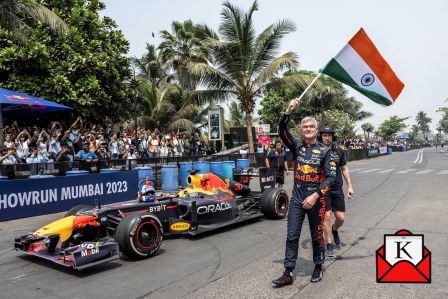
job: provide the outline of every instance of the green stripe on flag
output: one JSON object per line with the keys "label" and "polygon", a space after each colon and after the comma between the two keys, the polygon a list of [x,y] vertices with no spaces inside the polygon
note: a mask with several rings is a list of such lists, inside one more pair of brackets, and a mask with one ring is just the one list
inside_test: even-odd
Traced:
{"label": "green stripe on flag", "polygon": [[382,105],[388,106],[392,104],[391,100],[375,92],[361,87],[356,83],[339,63],[333,58],[324,68],[321,72],[341,82],[350,86],[370,99],[375,102]]}

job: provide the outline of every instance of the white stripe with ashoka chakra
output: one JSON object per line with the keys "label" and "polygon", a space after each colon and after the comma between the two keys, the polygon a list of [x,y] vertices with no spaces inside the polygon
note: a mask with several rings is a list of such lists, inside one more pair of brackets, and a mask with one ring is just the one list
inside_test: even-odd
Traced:
{"label": "white stripe with ashoka chakra", "polygon": [[[350,76],[361,88],[373,91],[388,99],[393,103],[393,100],[380,80],[376,75],[361,57],[348,43],[337,55],[335,59],[345,70]],[[369,86],[365,86],[361,84],[361,78],[367,74],[371,74],[375,77],[373,83]]]}

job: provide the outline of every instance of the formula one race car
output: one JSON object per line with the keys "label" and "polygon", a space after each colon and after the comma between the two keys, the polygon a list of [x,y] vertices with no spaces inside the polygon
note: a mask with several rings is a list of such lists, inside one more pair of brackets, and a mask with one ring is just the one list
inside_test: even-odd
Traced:
{"label": "formula one race car", "polygon": [[[118,258],[120,252],[130,258],[140,259],[154,255],[161,246],[163,237],[169,235],[194,235],[252,219],[266,217],[276,219],[284,218],[288,212],[289,201],[287,193],[282,189],[273,188],[274,174],[269,168],[251,168],[249,169],[240,169],[236,176],[240,182],[232,181],[211,173],[197,174],[193,171],[187,179],[190,186],[180,191],[177,196],[165,196],[150,194],[150,200],[141,200],[144,195],[139,196],[140,201],[94,207],[86,205],[75,206],[61,218],[27,235],[15,238],[14,248],[18,251],[43,258],[68,267],[83,269]],[[252,191],[248,185],[250,176],[259,176],[261,191]]]}

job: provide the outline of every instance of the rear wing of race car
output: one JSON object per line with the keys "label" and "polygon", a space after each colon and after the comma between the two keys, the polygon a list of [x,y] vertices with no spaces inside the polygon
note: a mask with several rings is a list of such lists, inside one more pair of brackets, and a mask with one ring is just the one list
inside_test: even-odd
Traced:
{"label": "rear wing of race car", "polygon": [[37,236],[33,234],[29,234],[21,237],[15,238],[14,247],[15,250],[26,254],[39,257],[67,267],[71,267],[78,270],[82,270],[93,266],[111,261],[119,258],[119,247],[117,243],[108,239],[99,240],[98,242],[84,242],[79,245],[63,248],[57,247],[59,240],[59,235]]}
{"label": "rear wing of race car", "polygon": [[249,185],[250,179],[252,177],[259,177],[259,181],[261,192],[268,188],[275,188],[275,170],[271,168],[263,167],[251,167],[249,168],[234,168],[233,172],[234,180],[240,183],[245,185]]}

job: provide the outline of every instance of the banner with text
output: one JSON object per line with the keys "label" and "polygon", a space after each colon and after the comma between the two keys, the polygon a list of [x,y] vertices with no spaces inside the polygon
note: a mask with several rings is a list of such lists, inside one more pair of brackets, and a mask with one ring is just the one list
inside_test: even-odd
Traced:
{"label": "banner with text", "polygon": [[81,204],[86,204],[93,205],[98,201],[102,204],[107,204],[135,199],[137,194],[138,184],[138,178],[137,171],[126,171],[113,173],[93,174],[78,176],[59,177],[40,179],[29,179],[5,181],[0,181],[0,221],[9,220],[66,211],[75,206]]}

